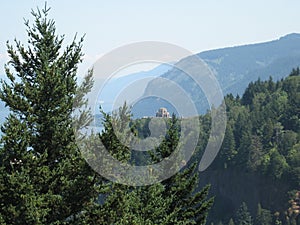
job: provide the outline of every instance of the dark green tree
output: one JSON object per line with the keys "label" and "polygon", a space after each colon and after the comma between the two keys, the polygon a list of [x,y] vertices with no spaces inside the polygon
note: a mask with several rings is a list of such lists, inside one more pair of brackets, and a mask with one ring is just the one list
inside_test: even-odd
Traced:
{"label": "dark green tree", "polygon": [[300,93],[299,95],[300,87],[300,76],[290,76],[283,81],[282,88],[288,95],[288,105],[286,110],[283,116],[283,122],[282,122],[286,130],[292,130],[299,133],[300,129]]}
{"label": "dark green tree", "polygon": [[266,209],[263,209],[260,204],[258,204],[257,213],[255,221],[255,225],[271,225],[272,223],[272,219],[273,221],[272,215],[270,211]]}
{"label": "dark green tree", "polygon": [[[2,81],[2,86],[0,92],[0,98],[10,110],[10,113],[1,129],[3,133],[1,140],[0,157],[0,216],[1,224],[70,224],[79,216],[86,204],[96,197],[95,186],[96,175],[90,168],[82,157],[76,145],[72,114],[74,104],[81,106],[85,105],[84,95],[90,90],[92,83],[92,71],[88,74],[80,87],[76,82],[77,67],[82,57],[82,39],[77,42],[75,38],[65,49],[62,48],[64,37],[56,35],[55,22],[47,17],[49,9],[45,6],[44,10],[31,11],[35,22],[30,26],[29,21],[25,22],[28,38],[28,46],[23,45],[19,41],[15,41],[15,46],[7,44],[10,60],[5,68],[8,81]],[[85,112],[79,117],[76,126],[80,127],[79,119],[86,125],[89,121],[89,113]]]}
{"label": "dark green tree", "polygon": [[284,156],[280,154],[276,148],[270,151],[270,164],[268,170],[269,168],[269,174],[273,176],[273,178],[279,179],[288,171],[289,167]]}
{"label": "dark green tree", "polygon": [[[191,159],[191,163],[187,163],[187,165],[176,174],[170,178],[162,182],[165,188],[164,196],[173,196],[173,200],[167,210],[167,213],[170,214],[173,212],[178,212],[176,217],[176,221],[181,222],[179,221],[188,222],[191,224],[205,224],[208,212],[212,205],[213,199],[208,199],[207,197],[209,189],[209,185],[205,187],[201,190],[197,190],[198,178],[197,164],[192,161]],[[180,128],[178,119],[173,115],[169,121],[168,130],[166,136],[164,140],[155,152],[160,156],[160,160],[168,156],[175,151],[177,146],[179,143]]]}
{"label": "dark green tree", "polygon": [[[132,187],[125,185],[112,182],[107,179],[106,184],[108,189],[105,193],[100,193],[100,199],[99,203],[94,202],[91,207],[87,208],[81,217],[77,222],[77,224],[146,224],[167,224],[169,218],[172,218],[172,215],[167,215],[165,208],[171,200],[162,196],[164,188],[161,184],[157,184],[147,187]],[[131,149],[127,146],[130,142],[130,135],[133,130],[126,125],[132,123],[129,108],[125,105],[119,109],[119,111],[111,115],[102,111],[104,129],[99,135],[99,139],[98,139],[113,157],[122,162],[129,162],[131,158]],[[100,147],[95,140],[96,147]]]}
{"label": "dark green tree", "polygon": [[233,165],[234,163],[234,159],[237,153],[236,147],[235,145],[235,141],[232,128],[230,124],[228,124],[226,128],[225,136],[222,145],[219,156],[224,160],[221,161],[224,167],[222,168],[227,168],[228,164]]}
{"label": "dark green tree", "polygon": [[241,225],[253,225],[252,217],[251,216],[248,210],[248,208],[245,202],[244,201],[238,210],[236,214],[236,224]]}
{"label": "dark green tree", "polygon": [[258,169],[261,164],[261,159],[263,155],[263,147],[259,137],[255,135],[252,135],[251,140],[251,145],[249,149],[249,156],[247,164],[247,167],[250,171],[254,171],[258,170]]}
{"label": "dark green tree", "polygon": [[228,225],[235,225],[235,224],[232,218],[229,220],[229,221]]}
{"label": "dark green tree", "polygon": [[297,69],[293,68],[292,71],[289,76],[299,76],[300,75],[300,71],[299,67],[295,68]]}
{"label": "dark green tree", "polygon": [[[205,224],[208,211],[212,203],[212,199],[207,199],[207,196],[209,187],[206,187],[200,191],[196,190],[198,180],[196,164],[188,166],[177,174],[167,180],[149,186],[131,187],[120,184],[113,183],[108,181],[109,191],[102,195],[104,200],[102,204],[94,204],[94,207],[87,210],[82,218],[88,224],[93,221],[97,224],[195,224]],[[132,129],[125,126],[125,123],[134,124],[130,119],[130,114],[126,105],[119,110],[118,114],[109,115],[104,113],[104,131],[100,134],[100,138],[106,149],[116,158],[124,162],[129,162],[131,159],[132,150],[124,145],[124,141],[130,141],[128,135]],[[168,156],[174,151],[179,143],[179,128],[177,118],[174,117],[168,121],[168,130],[165,138],[149,159],[153,158],[152,163]],[[124,125],[125,129],[122,129],[120,124]],[[84,224],[83,221],[78,224]]]}

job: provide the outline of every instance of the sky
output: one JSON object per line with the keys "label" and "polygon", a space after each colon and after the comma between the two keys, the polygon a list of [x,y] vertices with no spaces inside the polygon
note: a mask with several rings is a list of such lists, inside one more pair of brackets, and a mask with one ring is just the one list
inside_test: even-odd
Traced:
{"label": "sky", "polygon": [[[120,46],[139,41],[162,41],[178,45],[195,53],[207,50],[233,46],[267,41],[276,39],[289,33],[300,33],[300,21],[299,17],[300,1],[296,0],[196,0],[181,1],[177,0],[153,0],[149,1],[135,0],[116,1],[90,0],[81,1],[75,0],[48,0],[47,4],[51,9],[49,16],[55,20],[58,34],[65,34],[67,43],[71,41],[76,33],[80,36],[85,35],[83,50],[85,55],[84,62],[79,68],[79,74],[83,73],[102,55]],[[0,11],[0,74],[4,73],[3,66],[8,59],[6,53],[6,40],[13,41],[15,37],[22,42],[26,42],[26,32],[24,24],[24,18],[32,21],[31,10],[37,7],[43,8],[46,1],[34,0],[19,1],[15,0],[6,1],[1,0]]]}

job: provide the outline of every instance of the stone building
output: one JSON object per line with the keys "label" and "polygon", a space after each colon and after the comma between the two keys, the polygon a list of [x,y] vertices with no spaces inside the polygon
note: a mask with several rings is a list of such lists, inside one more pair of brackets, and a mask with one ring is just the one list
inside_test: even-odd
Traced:
{"label": "stone building", "polygon": [[156,117],[170,118],[170,114],[167,110],[166,108],[160,108],[156,113]]}

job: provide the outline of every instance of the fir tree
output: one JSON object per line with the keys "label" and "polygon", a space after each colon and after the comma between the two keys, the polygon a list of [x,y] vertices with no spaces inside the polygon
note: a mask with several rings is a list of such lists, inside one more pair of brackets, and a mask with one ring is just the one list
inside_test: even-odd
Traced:
{"label": "fir tree", "polygon": [[[9,81],[2,81],[2,87],[0,91],[0,97],[10,109],[10,113],[1,129],[3,133],[0,151],[0,216],[1,224],[65,224],[70,223],[78,217],[87,203],[96,196],[94,184],[96,179],[96,175],[81,156],[76,144],[71,112],[74,104],[81,106],[85,105],[84,95],[90,90],[92,84],[91,71],[81,86],[76,83],[77,68],[82,58],[82,39],[78,42],[74,39],[72,43],[64,49],[62,49],[64,37],[56,35],[55,22],[47,17],[49,9],[45,6],[44,10],[31,11],[34,18],[34,23],[31,27],[29,21],[25,21],[28,37],[28,46],[23,45],[19,41],[15,41],[15,46],[7,44],[10,60],[5,68],[6,74]],[[78,118],[82,122],[89,123],[89,113],[85,112]],[[77,126],[81,127],[78,119]]]}
{"label": "fir tree", "polygon": [[255,219],[255,224],[258,225],[271,225],[272,223],[272,215],[270,211],[262,208],[260,204],[258,204],[256,220]]}
{"label": "fir tree", "polygon": [[252,218],[248,210],[248,208],[245,202],[244,201],[238,210],[236,216],[236,223],[239,225],[253,225]]}
{"label": "fir tree", "polygon": [[[81,217],[77,222],[77,224],[146,224],[176,224],[174,218],[175,213],[167,214],[166,210],[172,199],[163,195],[164,187],[161,183],[159,183],[143,187],[139,187],[129,186],[112,182],[107,180],[105,185],[109,188],[105,193],[100,193],[100,204],[94,202],[91,207],[87,208]],[[131,128],[127,127],[126,123],[130,122],[130,112],[126,104],[116,113],[113,113],[112,115],[102,112],[104,120],[104,129],[99,135],[99,139],[110,154],[121,162],[129,162],[131,158],[131,150],[128,146],[130,139]],[[95,147],[99,147],[97,143]]]}
{"label": "fir tree", "polygon": [[220,152],[220,156],[223,160],[221,161],[223,165],[222,164],[223,168],[227,168],[227,164],[233,164],[234,158],[236,156],[237,152],[236,148],[235,143],[233,132],[231,125],[227,125],[224,139]]}
{"label": "fir tree", "polygon": [[228,225],[235,225],[235,224],[232,218],[229,220],[229,221]]}
{"label": "fir tree", "polygon": [[[208,186],[198,192],[196,190],[198,179],[197,175],[196,164],[188,166],[180,172],[167,180],[152,185],[139,187],[130,187],[125,185],[113,183],[108,181],[109,191],[102,196],[105,199],[102,204],[94,205],[94,208],[86,211],[84,216],[83,221],[93,221],[97,224],[173,224],[205,224],[208,211],[212,203],[212,199],[207,199],[208,190]],[[104,131],[99,135],[102,142],[111,154],[120,161],[127,162],[131,159],[130,155],[132,150],[125,146],[123,140],[129,141],[128,134],[129,129],[127,128],[122,131],[120,124],[130,121],[130,114],[126,105],[119,110],[119,114],[108,115],[104,113]],[[174,116],[169,122],[168,131],[164,140],[156,150],[152,158],[159,159],[164,158],[171,154],[179,143],[178,133],[179,129],[177,120]]]}
{"label": "fir tree", "polygon": [[[212,205],[213,199],[208,199],[207,197],[210,186],[209,185],[205,187],[201,190],[197,190],[198,178],[197,163],[188,163],[185,167],[176,174],[170,178],[162,182],[165,187],[164,196],[174,196],[172,202],[169,207],[167,211],[170,215],[173,212],[178,212],[176,217],[176,221],[189,221],[190,224],[205,224],[208,212]],[[156,151],[161,156],[160,160],[168,156],[176,150],[177,145],[182,143],[179,143],[180,128],[178,119],[173,115],[169,122],[169,127],[165,139]],[[180,166],[178,165],[172,165],[175,166]]]}

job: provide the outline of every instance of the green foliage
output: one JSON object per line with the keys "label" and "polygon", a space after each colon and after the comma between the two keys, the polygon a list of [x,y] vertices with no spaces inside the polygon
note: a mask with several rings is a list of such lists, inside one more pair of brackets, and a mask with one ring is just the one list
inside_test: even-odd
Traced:
{"label": "green foliage", "polygon": [[235,225],[235,224],[232,218],[229,220],[229,221],[228,225]]}
{"label": "green foliage", "polygon": [[[91,223],[102,224],[199,224],[205,224],[208,211],[212,204],[212,199],[207,199],[209,185],[200,191],[196,190],[197,184],[197,170],[196,163],[192,165],[188,165],[181,171],[172,177],[162,182],[147,186],[130,187],[125,185],[118,184],[107,181],[108,191],[99,196],[102,200],[100,204],[96,204],[86,210],[80,220],[79,224],[87,224]],[[125,162],[141,164],[140,157],[138,160],[134,159],[133,150],[129,148],[130,137],[130,133],[139,136],[138,131],[142,132],[145,127],[142,121],[131,121],[130,112],[126,104],[117,112],[110,115],[103,112],[104,124],[104,129],[100,135],[101,141],[114,157],[121,161]],[[151,153],[149,152],[148,162],[154,163],[172,154],[176,149],[179,143],[179,128],[178,119],[173,116],[170,120],[166,121],[162,119],[161,122],[167,122],[168,126],[167,133],[161,144]],[[176,167],[177,165],[169,165]]]}
{"label": "green foliage", "polygon": [[263,209],[260,204],[258,204],[257,213],[255,221],[255,225],[271,225],[273,220],[272,215],[270,211],[266,209]]}
{"label": "green foliage", "polygon": [[293,68],[292,71],[289,76],[299,76],[300,75],[300,71],[299,67],[295,68],[297,69]]}
{"label": "green foliage", "polygon": [[278,149],[272,149],[270,152],[270,160],[269,171],[268,173],[273,175],[275,178],[280,179],[284,173],[288,170],[288,166],[289,166],[286,162],[286,161],[285,157],[280,154],[277,150]]}
{"label": "green foliage", "polygon": [[[140,135],[135,128],[126,126],[131,120],[129,111],[126,105],[112,115],[103,113],[104,119],[104,131],[98,136],[93,134],[87,139],[83,138],[77,130],[89,124],[91,117],[90,113],[86,110],[87,102],[84,95],[89,92],[92,86],[92,70],[88,73],[82,85],[78,86],[76,82],[77,67],[81,60],[82,39],[77,43],[75,39],[70,45],[62,49],[63,37],[58,37],[55,32],[55,24],[53,20],[48,19],[48,8],[41,11],[32,12],[35,21],[32,27],[26,22],[29,46],[27,47],[16,41],[16,49],[8,44],[8,53],[11,59],[6,67],[6,72],[9,82],[2,81],[2,87],[0,91],[0,98],[9,108],[11,112],[2,128],[3,135],[1,140],[0,157],[1,161],[0,168],[0,224],[7,224],[190,224],[205,224],[208,211],[212,204],[213,200],[207,198],[209,186],[197,192],[197,169],[196,164],[188,165],[178,174],[163,182],[143,187],[132,187],[111,182],[96,174],[87,164],[81,155],[75,139],[80,137],[85,145],[93,150],[101,141],[110,154],[121,162],[135,163],[129,145],[135,135]],[[167,157],[174,152],[179,143],[179,130],[177,120],[174,116],[169,123],[168,132],[162,143],[155,151],[156,159]],[[72,115],[74,108],[81,113]]]}
{"label": "green foliage", "polygon": [[[242,98],[234,97],[230,94],[226,96],[228,122],[224,140],[220,153],[214,162],[211,168],[221,170],[228,169],[228,172],[250,173],[258,179],[265,179],[274,184],[274,192],[277,192],[275,187],[279,184],[284,184],[286,191],[290,190],[299,189],[300,179],[300,122],[300,77],[298,73],[299,68],[293,70],[290,76],[284,79],[274,82],[271,77],[268,81],[259,80],[249,84]],[[270,213],[276,211],[284,212],[288,200],[285,193],[282,193],[280,197],[282,200],[281,204],[273,204],[269,199],[262,194],[260,200],[270,211],[266,209],[261,209],[258,218],[260,224],[275,224],[276,218],[270,223]],[[215,218],[214,222],[223,219],[230,218],[233,214],[225,216],[225,215]],[[277,221],[285,221],[280,216]],[[259,190],[269,192],[260,188]],[[255,207],[251,204],[251,208]]]}
{"label": "green foliage", "polygon": [[230,124],[227,124],[227,125],[224,138],[219,155],[223,160],[224,168],[228,168],[227,167],[228,164],[233,165],[234,163],[234,159],[236,155],[238,152],[236,148],[236,146],[233,132],[232,128]]}
{"label": "green foliage", "polygon": [[220,153],[214,165],[226,166],[230,168],[239,167],[245,171],[256,172],[263,175],[266,175],[278,180],[282,179],[285,175],[289,175],[293,178],[289,182],[295,187],[300,181],[297,172],[299,167],[298,152],[299,139],[300,103],[300,76],[296,75],[299,69],[294,69],[289,77],[283,80],[275,82],[271,78],[267,81],[258,81],[250,83],[242,98],[235,98],[231,95],[226,96],[225,100],[228,105],[228,126],[225,134],[225,138]]}
{"label": "green foliage", "polygon": [[[76,79],[77,66],[81,61],[82,38],[79,42],[74,41],[63,50],[63,38],[56,35],[54,20],[48,19],[48,8],[41,11],[32,12],[34,19],[33,27],[27,22],[28,45],[27,49],[21,42],[15,41],[15,47],[7,43],[10,60],[5,69],[9,81],[2,81],[2,87],[0,91],[0,97],[10,109],[10,113],[1,129],[3,133],[1,140],[0,157],[0,190],[1,224],[67,224],[77,217],[84,207],[96,194],[94,186],[95,175],[81,156],[76,144],[71,113],[76,100],[80,108],[85,105],[84,95],[89,91],[92,84],[91,71],[81,86],[77,86]],[[89,119],[89,112],[84,112],[81,119],[88,123]]]}
{"label": "green foliage", "polygon": [[[197,164],[192,161],[185,166],[184,166],[182,170],[170,178],[162,182],[165,187],[164,196],[174,196],[174,199],[168,210],[168,214],[177,211],[178,213],[176,221],[193,221],[197,224],[205,224],[208,211],[213,203],[213,199],[206,200],[209,190],[209,186],[207,186],[200,191],[195,193],[197,187],[198,179]],[[169,128],[167,132],[166,136],[161,145],[156,150],[156,160],[158,155],[159,160],[160,160],[168,156],[173,152],[176,151],[176,148],[179,143],[179,134],[180,130],[179,123],[178,119],[173,115],[169,123]],[[179,164],[174,166],[180,166]]]}
{"label": "green foliage", "polygon": [[253,224],[251,215],[250,214],[248,210],[248,208],[245,202],[244,201],[238,210],[236,214],[236,224],[241,225],[251,225]]}

